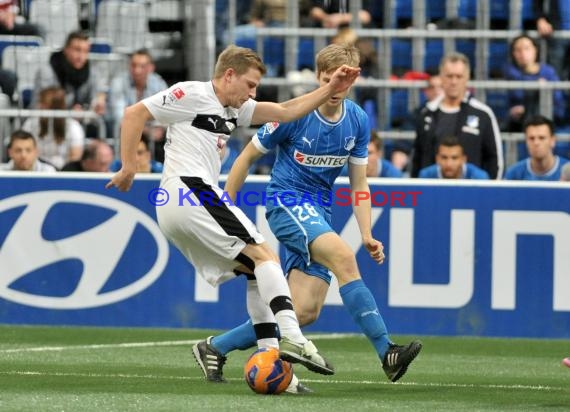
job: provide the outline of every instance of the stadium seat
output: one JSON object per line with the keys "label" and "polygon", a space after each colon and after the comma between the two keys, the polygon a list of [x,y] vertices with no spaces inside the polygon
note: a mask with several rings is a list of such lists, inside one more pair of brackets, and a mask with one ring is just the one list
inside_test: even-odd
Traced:
{"label": "stadium seat", "polygon": [[147,10],[146,4],[142,2],[132,2],[117,0],[106,0],[101,2],[98,8],[98,14],[96,28],[96,37],[111,39],[112,43],[113,49],[117,51],[129,53],[146,46],[146,42],[149,36],[149,30]]}
{"label": "stadium seat", "polygon": [[503,66],[508,62],[509,56],[509,45],[506,40],[494,40],[489,42],[489,63],[488,67],[491,77],[502,77]]}
{"label": "stadium seat", "polygon": [[[490,10],[490,18],[500,20],[508,20],[510,11],[509,8],[509,0],[494,0],[489,2]],[[472,19],[476,19],[477,13],[477,0],[460,0],[458,8],[458,17],[463,18]]]}
{"label": "stadium seat", "polygon": [[111,53],[112,51],[112,46],[111,41],[107,39],[97,38],[90,38],[91,42],[90,53],[104,53],[102,54]]}
{"label": "stadium seat", "polygon": [[47,47],[14,45],[5,47],[3,55],[3,67],[17,73],[18,79],[17,90],[21,107],[27,107],[31,101],[35,77],[38,70],[42,67],[48,64],[51,53],[51,49]]}
{"label": "stadium seat", "polygon": [[403,71],[412,69],[412,46],[410,40],[396,39],[391,39],[392,65],[394,72],[401,70]]}
{"label": "stadium seat", "polygon": [[306,68],[313,70],[315,69],[315,49],[314,40],[311,38],[299,38],[298,55],[298,69],[300,70]]}
{"label": "stadium seat", "polygon": [[34,46],[38,47],[43,45],[43,38],[36,36],[22,36],[4,35],[0,35],[0,62],[2,59],[2,55],[6,47],[18,45],[19,46]]}
{"label": "stadium seat", "polygon": [[79,10],[77,0],[35,0],[30,3],[29,16],[30,22],[37,24],[45,29],[45,45],[54,48],[60,48],[64,45],[67,35],[71,32],[79,29]]}

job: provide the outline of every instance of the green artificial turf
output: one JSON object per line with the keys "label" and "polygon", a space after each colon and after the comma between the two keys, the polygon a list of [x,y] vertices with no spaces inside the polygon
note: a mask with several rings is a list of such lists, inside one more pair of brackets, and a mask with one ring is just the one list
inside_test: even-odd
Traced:
{"label": "green artificial turf", "polygon": [[[244,360],[254,350],[231,353],[224,370],[229,384],[210,384],[205,382],[191,354],[191,345],[212,332],[201,330],[143,329],[0,326],[0,411],[327,411],[479,411],[570,411],[570,369],[561,365],[562,358],[570,355],[570,342],[566,340],[535,340],[446,337],[423,337],[424,349],[401,381],[395,384],[388,382],[369,343],[362,336],[315,335],[314,340],[321,351],[336,367],[336,375],[329,377],[313,374],[300,367],[295,368],[297,375],[315,394],[267,396],[253,394],[242,378]],[[410,338],[396,336],[398,342],[406,342]]]}

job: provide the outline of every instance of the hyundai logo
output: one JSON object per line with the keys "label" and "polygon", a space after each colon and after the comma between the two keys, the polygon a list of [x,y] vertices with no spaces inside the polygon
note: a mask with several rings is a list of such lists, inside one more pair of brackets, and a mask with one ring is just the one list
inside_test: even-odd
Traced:
{"label": "hyundai logo", "polygon": [[[90,193],[71,191],[41,191],[14,196],[0,201],[0,213],[22,209],[0,246],[0,297],[20,304],[49,309],[80,309],[97,307],[121,301],[140,293],[154,283],[163,272],[169,259],[169,245],[154,220],[140,210],[124,202],[105,196]],[[46,282],[37,281],[35,276],[47,272],[49,268],[56,273],[56,281],[51,284],[60,293],[47,293],[42,288]],[[70,282],[71,273],[61,268],[64,262],[76,262],[79,269],[76,283]],[[59,214],[57,222],[53,222],[53,212],[59,207],[67,207],[66,213]],[[134,250],[132,241],[144,236],[148,240]],[[94,221],[95,212],[100,212],[104,217],[87,228],[82,226]],[[31,278],[32,287],[24,288],[14,287]],[[62,293],[60,289],[66,284],[71,284],[72,288]],[[140,270],[134,279],[131,264]],[[138,262],[149,260],[142,271]]]}

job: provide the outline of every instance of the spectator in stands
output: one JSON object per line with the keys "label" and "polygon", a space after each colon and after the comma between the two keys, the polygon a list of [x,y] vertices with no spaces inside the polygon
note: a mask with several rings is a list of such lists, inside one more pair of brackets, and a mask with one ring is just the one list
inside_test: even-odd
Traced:
{"label": "spectator in stands", "polygon": [[505,179],[512,180],[528,180],[559,181],[561,178],[561,170],[564,165],[569,163],[569,160],[555,155],[553,152],[556,142],[553,121],[541,115],[537,115],[528,119],[524,125],[525,140],[529,154],[529,157],[518,162],[509,168],[505,175]]}
{"label": "spectator in stands", "polygon": [[[512,40],[510,48],[511,62],[505,65],[504,70],[504,76],[506,80],[529,81],[543,80],[548,81],[559,81],[559,77],[552,66],[538,62],[539,55],[538,46],[532,38],[525,34],[518,36]],[[511,132],[520,132],[526,119],[541,112],[540,111],[539,90],[512,89],[508,91],[509,101],[509,115],[508,122],[505,129]],[[553,111],[555,122],[563,122],[565,110],[565,98],[562,90],[553,90]]]}
{"label": "spectator in stands", "polygon": [[8,163],[0,165],[0,170],[19,171],[53,172],[56,171],[55,167],[45,162],[41,161],[38,157],[38,152],[35,139],[33,135],[23,130],[17,130],[11,135],[8,147],[8,155],[10,159]]}
{"label": "spectator in stands", "polygon": [[[421,113],[428,102],[435,100],[443,95],[441,76],[437,73],[428,74],[426,89],[422,89],[424,97],[424,102],[410,112],[405,120],[400,127],[401,130],[415,130],[416,125],[421,121]],[[403,171],[407,170],[408,168],[413,147],[413,143],[407,140],[396,140],[393,144],[393,146],[389,153],[390,160],[395,167],[400,170]]]}
{"label": "spectator in stands", "polygon": [[119,137],[118,130],[122,120],[124,109],[128,106],[132,105],[145,98],[153,95],[167,88],[167,84],[161,76],[155,72],[155,67],[151,54],[145,49],[141,49],[134,52],[130,57],[129,70],[114,77],[111,83],[108,100],[110,109],[109,113],[114,137]]}
{"label": "spectator in stands", "polygon": [[[570,182],[570,162],[568,162],[562,167],[561,172],[560,180],[566,182]],[[570,368],[570,365],[568,365],[569,366]]]}
{"label": "spectator in stands", "polygon": [[570,39],[557,39],[553,37],[554,33],[561,30],[570,30],[570,18],[568,18],[569,10],[568,11],[567,0],[533,0],[534,13],[537,18],[536,23],[536,28],[540,36],[547,39],[548,43],[548,63],[553,66],[556,72],[562,80],[570,80],[570,66],[568,61],[570,58]]}
{"label": "spectator in stands", "polygon": [[106,103],[106,88],[105,81],[95,71],[91,70],[88,58],[90,47],[89,37],[84,32],[76,31],[70,33],[67,38],[63,50],[52,53],[49,64],[41,68],[36,75],[34,90],[33,103],[38,99],[40,91],[51,86],[62,87],[66,93],[66,108],[80,111],[87,110],[92,110],[101,115],[105,113]]}
{"label": "spectator in stands", "polygon": [[[43,159],[48,161],[60,170],[68,162],[79,160],[82,155],[85,142],[85,133],[80,123],[76,119],[68,118],[33,117],[26,120],[22,126],[22,129],[27,131],[37,137],[39,156]],[[39,104],[38,109],[45,110],[65,110],[65,91],[58,87],[49,87],[40,91],[39,96]]]}
{"label": "spectator in stands", "polygon": [[459,141],[455,136],[446,136],[439,143],[436,155],[436,164],[421,169],[419,173],[419,178],[456,179],[489,179],[488,173],[484,170],[472,164],[467,162],[467,158]]}
{"label": "spectator in stands", "polygon": [[237,26],[235,34],[237,38],[244,37],[255,38],[256,30],[254,29],[261,27],[281,27],[285,26],[287,18],[287,6],[288,0],[253,0],[249,14],[249,20],[248,24]]}
{"label": "spectator in stands", "polygon": [[113,154],[113,150],[110,145],[101,140],[95,140],[84,148],[83,154],[80,160],[67,163],[62,169],[62,171],[91,172],[109,172],[111,163],[113,162],[114,155]]}
{"label": "spectator in stands", "polygon": [[[368,144],[368,161],[366,171],[366,177],[373,177],[398,178],[403,177],[403,173],[387,160],[384,157],[384,146],[382,138],[378,131],[373,130],[370,134],[370,141]],[[343,168],[341,175],[344,176],[348,176],[348,162]]]}
{"label": "spectator in stands", "polygon": [[[338,28],[342,26],[350,25],[353,17],[350,11],[350,5],[348,0],[312,0],[309,15],[312,20],[314,26],[326,28]],[[358,14],[358,18],[362,27],[373,27],[379,23],[373,20],[374,0],[362,0],[362,4],[361,9]]]}
{"label": "spectator in stands", "polygon": [[473,97],[468,91],[467,86],[470,74],[470,66],[468,58],[460,53],[454,52],[443,56],[440,65],[440,74],[442,81],[443,95],[435,100],[428,102],[421,112],[421,117],[416,125],[416,137],[414,143],[414,150],[411,177],[417,177],[421,169],[435,163],[436,148],[441,140],[448,135],[453,135],[457,137],[469,162],[487,171],[491,178],[501,178],[503,170],[503,159],[501,138],[498,124],[493,112],[489,107]]}
{"label": "spectator in stands", "polygon": [[384,146],[382,138],[378,131],[371,131],[370,141],[368,145],[368,162],[366,172],[367,177],[383,177],[398,178],[403,177],[402,172],[398,169],[389,161],[384,158]]}
{"label": "spectator in stands", "polygon": [[[163,170],[163,164],[152,159],[150,147],[150,140],[148,134],[142,133],[141,139],[138,143],[136,154],[136,165],[138,173],[161,173]],[[116,172],[120,170],[122,165],[120,160],[116,160],[111,164],[110,169],[111,171]]]}
{"label": "spectator in stands", "polygon": [[0,0],[0,35],[17,35],[38,36],[42,36],[40,28],[36,25],[31,23],[18,21],[18,12],[19,14],[18,0]]}

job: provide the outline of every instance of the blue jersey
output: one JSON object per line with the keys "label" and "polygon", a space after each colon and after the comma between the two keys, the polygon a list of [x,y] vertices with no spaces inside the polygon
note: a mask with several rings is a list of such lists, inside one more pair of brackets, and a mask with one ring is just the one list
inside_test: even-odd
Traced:
{"label": "blue jersey", "polygon": [[251,141],[263,154],[279,146],[276,161],[272,170],[270,182],[267,189],[268,194],[292,192],[299,196],[309,194],[327,202],[331,200],[331,191],[335,180],[347,162],[363,165],[367,164],[368,153],[367,149],[370,133],[367,115],[356,103],[344,99],[341,117],[337,122],[331,122],[322,116],[317,110],[296,121],[288,123],[268,123],[259,129],[257,134]]}
{"label": "blue jersey", "polygon": [[538,175],[533,172],[531,167],[530,158],[524,159],[516,163],[508,169],[505,175],[505,179],[510,180],[524,180],[547,181],[560,181],[561,170],[564,165],[570,161],[564,157],[555,156],[555,163],[552,169],[542,175]]}
{"label": "blue jersey", "polygon": [[[462,179],[488,179],[490,178],[487,172],[470,163],[466,163],[463,168],[463,174]],[[428,178],[439,179],[443,178],[441,172],[441,168],[436,164],[429,166],[424,168],[420,170],[418,178]]]}

